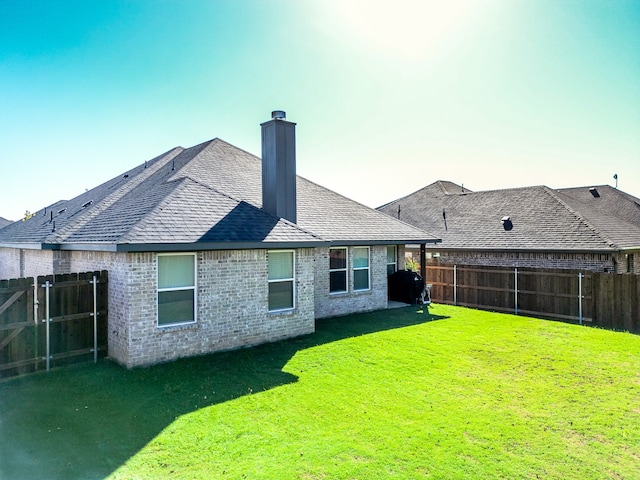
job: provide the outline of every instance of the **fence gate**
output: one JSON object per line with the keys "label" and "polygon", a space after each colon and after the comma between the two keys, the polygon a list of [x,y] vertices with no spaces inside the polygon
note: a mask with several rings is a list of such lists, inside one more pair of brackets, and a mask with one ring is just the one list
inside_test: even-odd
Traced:
{"label": "fence gate", "polygon": [[97,361],[99,356],[105,356],[107,352],[107,318],[108,276],[106,271],[45,276],[0,281],[0,378],[24,374],[88,360]]}

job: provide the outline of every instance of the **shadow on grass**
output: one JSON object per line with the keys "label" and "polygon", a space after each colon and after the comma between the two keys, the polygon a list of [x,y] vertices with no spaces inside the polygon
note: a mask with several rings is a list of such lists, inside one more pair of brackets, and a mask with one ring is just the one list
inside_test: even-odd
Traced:
{"label": "shadow on grass", "polygon": [[127,370],[107,360],[100,361],[97,365],[85,364],[0,382],[0,479],[81,479],[104,478],[124,463],[178,417],[201,408],[297,381],[297,377],[281,370],[295,353],[301,350],[351,337],[413,325],[443,318],[412,307],[318,320],[315,334],[251,348],[181,360],[151,367]]}

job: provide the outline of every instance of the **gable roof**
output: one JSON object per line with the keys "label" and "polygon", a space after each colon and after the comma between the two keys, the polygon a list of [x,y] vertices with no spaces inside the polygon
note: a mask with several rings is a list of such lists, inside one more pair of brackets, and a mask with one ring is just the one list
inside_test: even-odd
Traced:
{"label": "gable roof", "polygon": [[301,177],[297,177],[298,215],[296,224],[270,214],[261,209],[262,166],[259,158],[219,139],[214,139],[190,148],[177,147],[68,201],[62,201],[36,212],[36,216],[24,222],[17,222],[0,232],[0,245],[52,249],[89,249],[113,251],[161,251],[201,249],[313,247],[335,243],[355,244],[435,242],[437,239],[414,227],[392,219],[385,215],[317,185]]}
{"label": "gable roof", "polygon": [[[397,218],[398,212],[401,220],[433,233],[443,239],[439,249],[501,251],[558,251],[607,252],[640,247],[640,222],[632,223],[608,210],[603,201],[602,208],[596,208],[578,198],[577,191],[564,192],[553,190],[545,186],[538,186],[488,191],[472,192],[465,188],[465,192],[449,193],[456,188],[442,188],[443,182],[436,182],[418,191],[382,206],[379,210]],[[505,229],[501,221],[508,216],[513,228]]]}

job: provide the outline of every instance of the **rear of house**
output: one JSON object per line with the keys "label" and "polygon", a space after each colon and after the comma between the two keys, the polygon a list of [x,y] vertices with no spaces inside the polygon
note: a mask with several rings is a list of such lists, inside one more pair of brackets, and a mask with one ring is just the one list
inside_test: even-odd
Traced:
{"label": "rear of house", "polygon": [[262,125],[263,149],[262,160],[217,138],[190,148],[177,147],[71,200],[50,205],[23,222],[15,222],[0,231],[0,278],[99,270],[109,270],[109,356],[129,367],[257,344],[314,332],[315,319],[387,307],[387,272],[404,259],[404,245],[437,242],[437,238],[295,175],[295,124],[287,121],[283,112],[274,112],[273,118]]}

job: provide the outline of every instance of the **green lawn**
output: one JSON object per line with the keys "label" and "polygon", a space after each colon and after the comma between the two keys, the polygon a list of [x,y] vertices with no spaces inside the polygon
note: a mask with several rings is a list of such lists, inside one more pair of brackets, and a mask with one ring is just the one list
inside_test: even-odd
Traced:
{"label": "green lawn", "polygon": [[545,478],[569,479],[640,478],[640,336],[527,318],[434,304],[426,313],[411,307],[320,321],[315,334],[284,342],[130,371],[105,361],[0,382],[0,479],[142,479],[153,478],[198,479],[217,478],[280,479]]}

